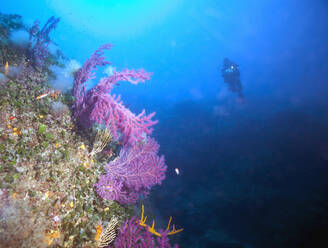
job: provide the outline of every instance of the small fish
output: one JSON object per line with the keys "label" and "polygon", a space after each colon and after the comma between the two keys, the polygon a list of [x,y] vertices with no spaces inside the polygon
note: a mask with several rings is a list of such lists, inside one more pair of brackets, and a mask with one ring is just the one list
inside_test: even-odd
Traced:
{"label": "small fish", "polygon": [[5,65],[5,75],[7,76],[9,71],[9,67],[8,60]]}
{"label": "small fish", "polygon": [[48,93],[43,93],[45,94],[39,95],[37,98],[36,96],[36,100],[39,100],[49,95],[49,91]]}
{"label": "small fish", "polygon": [[179,174],[180,173],[178,168],[175,168],[175,171],[178,176]]}

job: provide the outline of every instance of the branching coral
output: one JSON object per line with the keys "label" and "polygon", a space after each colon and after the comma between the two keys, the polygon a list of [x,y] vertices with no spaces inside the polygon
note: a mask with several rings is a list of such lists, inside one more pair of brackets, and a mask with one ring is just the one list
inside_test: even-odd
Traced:
{"label": "branching coral", "polygon": [[158,143],[152,138],[148,138],[146,143],[141,142],[130,148],[124,147],[121,150],[118,158],[110,162],[106,166],[106,174],[100,177],[99,181],[95,186],[98,194],[108,200],[116,200],[123,204],[136,202],[139,194],[147,195],[151,187],[157,184],[161,184],[162,180],[164,180],[165,176],[166,167],[163,156],[159,157],[157,154],[159,147]]}
{"label": "branching coral", "polygon": [[[169,242],[168,235],[172,235],[180,232],[184,229],[175,230],[175,227],[170,233],[169,229],[171,220],[171,217],[168,226],[166,230],[155,231],[154,226],[154,221],[152,228],[148,227],[145,223],[147,217],[144,218],[144,206],[142,206],[142,213],[141,218],[142,219],[138,220],[134,217],[124,222],[120,229],[114,244],[114,248],[136,248],[134,247],[141,248],[170,248],[171,246]],[[174,245],[173,247],[177,248],[179,245]],[[152,234],[157,235],[156,239]]]}
{"label": "branching coral", "polygon": [[[153,219],[152,227],[149,227],[146,223],[147,217],[148,216],[144,217],[144,205],[142,205],[142,210],[141,217],[139,221],[139,224],[144,227],[151,233],[159,237],[162,237],[161,233],[156,231],[155,228],[155,222]],[[172,219],[172,215],[169,220],[167,228],[165,231],[167,232],[166,235],[171,235],[176,234],[183,231],[183,228],[176,230],[175,226],[173,223],[172,231],[170,231],[170,226]]]}
{"label": "branching coral", "polygon": [[113,46],[110,44],[105,44],[93,53],[91,57],[85,62],[83,67],[76,73],[72,92],[75,99],[74,108],[74,116],[84,128],[89,128],[95,123],[106,126],[110,131],[115,139],[120,141],[124,144],[134,145],[136,142],[144,139],[144,134],[152,134],[151,126],[158,122],[151,120],[155,113],[146,116],[144,110],[138,115],[136,115],[126,108],[118,96],[109,94],[118,81],[128,81],[134,85],[149,79],[151,74],[146,72],[142,69],[138,70],[131,70],[125,69],[121,71],[114,71],[113,74],[100,80],[97,86],[87,92],[85,88],[88,80],[95,78],[95,71],[97,67],[109,64],[103,55],[105,49],[109,49]]}
{"label": "branching coral", "polygon": [[53,16],[48,19],[48,20],[41,30],[40,29],[40,23],[37,19],[33,25],[30,29],[29,31],[30,37],[29,36],[30,44],[30,48],[34,59],[37,65],[42,65],[49,52],[48,47],[50,43],[49,33],[54,29],[55,29],[57,25],[60,20],[60,18],[56,18]]}

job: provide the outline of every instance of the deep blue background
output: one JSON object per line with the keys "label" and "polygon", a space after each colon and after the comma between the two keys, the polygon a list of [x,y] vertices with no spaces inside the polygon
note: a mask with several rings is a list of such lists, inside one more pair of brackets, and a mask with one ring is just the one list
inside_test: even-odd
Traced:
{"label": "deep blue background", "polygon": [[[185,228],[182,234],[174,238],[184,247],[316,247],[315,242],[323,241],[328,231],[327,175],[328,171],[328,103],[327,99],[328,45],[328,5],[326,1],[304,0],[268,1],[259,0],[203,1],[170,0],[162,1],[129,1],[81,0],[63,1],[19,0],[15,1],[1,0],[0,12],[21,14],[28,24],[39,18],[43,24],[52,14],[61,17],[61,21],[51,37],[68,57],[83,62],[99,45],[110,42],[116,46],[108,53],[108,59],[118,68],[143,68],[154,73],[151,80],[141,85],[123,84],[115,89],[132,110],[139,112],[144,108],[149,112],[156,111],[159,122],[155,127],[154,136],[161,145],[161,153],[165,155],[168,167],[167,178],[161,187],[156,187],[150,198],[159,225],[165,226],[169,216],[173,215],[176,224]],[[220,69],[224,56],[229,58],[240,65],[242,82],[246,101],[242,104],[226,88],[220,74]],[[176,175],[174,168],[179,168],[180,174]]]}

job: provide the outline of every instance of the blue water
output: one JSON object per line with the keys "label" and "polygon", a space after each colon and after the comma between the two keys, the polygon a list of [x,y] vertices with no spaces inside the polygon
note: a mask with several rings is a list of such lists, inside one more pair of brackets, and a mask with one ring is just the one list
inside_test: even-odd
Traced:
{"label": "blue water", "polygon": [[[172,238],[183,247],[253,248],[290,247],[317,247],[325,238],[328,232],[328,182],[328,61],[328,5],[326,1],[308,0],[265,1],[257,0],[206,1],[168,0],[147,1],[75,0],[65,1],[55,0],[1,0],[0,12],[20,14],[30,26],[36,18],[43,24],[52,15],[62,18],[56,30],[51,33],[51,38],[67,57],[83,63],[96,48],[105,43],[113,43],[114,47],[106,55],[116,68],[141,68],[154,73],[150,81],[136,86],[126,83],[115,88],[115,92],[121,94],[124,101],[134,111],[138,112],[145,108],[148,113],[156,111],[159,122],[155,127],[153,135],[160,145],[168,166],[167,178],[162,185],[153,189],[149,199],[164,221],[173,214],[175,223],[186,230]],[[221,75],[222,62],[227,57],[239,65],[244,98],[241,102],[235,93],[229,91]]]}

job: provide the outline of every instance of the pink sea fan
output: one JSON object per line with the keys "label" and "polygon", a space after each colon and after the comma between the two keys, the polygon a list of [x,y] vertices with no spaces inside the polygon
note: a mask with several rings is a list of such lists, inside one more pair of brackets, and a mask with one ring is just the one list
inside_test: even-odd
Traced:
{"label": "pink sea fan", "polygon": [[122,225],[115,240],[114,247],[117,248],[133,248],[131,247],[137,248],[141,248],[141,241],[143,237],[144,230],[143,229],[139,224],[137,219],[133,216],[132,218],[125,221]]}
{"label": "pink sea fan", "polygon": [[123,181],[116,180],[115,178],[111,177],[107,174],[100,176],[98,182],[94,185],[98,194],[98,195],[105,199],[110,200],[117,200],[123,198],[126,194],[124,190],[122,189],[123,187]]}
{"label": "pink sea fan", "polygon": [[109,64],[103,56],[103,50],[112,48],[110,43],[101,47],[87,60],[82,68],[76,73],[73,91],[73,96],[75,97],[74,110],[74,116],[84,128],[89,128],[95,123],[106,126],[111,132],[114,138],[121,141],[125,145],[134,145],[136,142],[144,139],[144,134],[152,134],[152,126],[158,122],[151,119],[156,113],[152,113],[147,116],[144,109],[139,115],[136,115],[126,108],[121,100],[119,95],[111,95],[111,91],[118,81],[128,81],[133,84],[137,84],[146,80],[150,79],[151,73],[148,73],[142,69],[138,70],[132,70],[124,69],[121,71],[114,71],[113,75],[100,79],[98,85],[86,93],[85,86],[85,82],[95,77],[94,71],[97,66]]}
{"label": "pink sea fan", "polygon": [[131,148],[123,147],[118,158],[110,162],[106,166],[106,174],[101,177],[95,186],[99,195],[108,200],[116,200],[123,204],[134,203],[138,199],[138,195],[141,194],[147,196],[151,187],[157,184],[161,184],[165,177],[166,167],[164,159],[164,155],[160,157],[157,155],[159,147],[158,143],[152,138],[148,137],[146,142],[140,142]]}
{"label": "pink sea fan", "polygon": [[161,182],[165,177],[166,166],[164,160],[164,156],[159,157],[157,154],[159,149],[159,146],[155,139],[148,137],[146,142],[137,144],[133,147],[129,149],[124,147],[121,151],[118,158],[115,160],[110,162],[106,165],[106,169],[107,173],[112,175],[118,178],[124,178],[126,186],[131,189],[132,187],[136,192],[143,188],[149,190],[153,185],[157,184],[161,184]]}
{"label": "pink sea fan", "polygon": [[85,87],[87,81],[95,78],[95,71],[97,68],[97,66],[103,66],[111,63],[107,61],[103,55],[105,50],[111,49],[112,45],[110,44],[105,44],[98,49],[92,54],[90,58],[86,60],[82,68],[78,70],[75,74],[74,79],[74,83],[72,91],[72,94],[75,99],[74,106],[74,117],[80,117],[81,113],[85,108],[86,95],[86,91]]}
{"label": "pink sea fan", "polygon": [[111,76],[101,79],[97,86],[87,94],[87,99],[89,119],[92,123],[103,124],[110,129],[113,136],[116,140],[120,139],[125,144],[133,144],[138,141],[143,139],[143,133],[148,134],[152,134],[152,128],[149,128],[158,122],[150,120],[156,113],[152,113],[147,116],[144,109],[139,115],[136,115],[126,108],[120,99],[120,95],[111,95],[110,93],[114,85],[117,85],[117,81],[128,81],[134,84],[137,84],[150,78],[150,73],[145,72],[143,69],[137,70],[131,70],[125,69],[120,72],[115,71]]}

